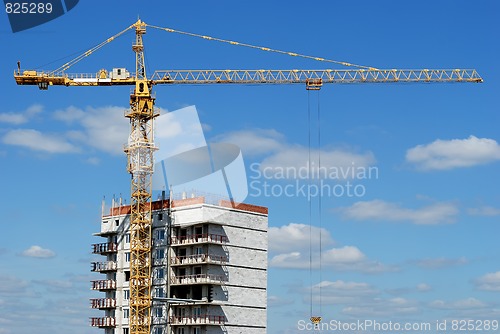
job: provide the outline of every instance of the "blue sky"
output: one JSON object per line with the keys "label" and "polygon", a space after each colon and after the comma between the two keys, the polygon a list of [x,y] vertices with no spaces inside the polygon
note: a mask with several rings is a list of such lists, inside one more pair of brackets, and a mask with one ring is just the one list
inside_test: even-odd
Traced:
{"label": "blue sky", "polygon": [[[298,168],[308,161],[308,109],[311,109],[312,158],[320,156],[324,167],[350,166],[375,167],[378,177],[326,180],[326,184],[344,186],[349,181],[365,190],[362,196],[322,196],[320,220],[319,198],[312,198],[310,215],[308,199],[303,196],[258,196],[251,188],[247,202],[269,207],[269,333],[298,333],[298,322],[310,318],[310,291],[313,287],[313,312],[327,321],[369,319],[398,322],[432,322],[456,319],[500,320],[500,248],[498,244],[500,197],[497,178],[500,166],[498,40],[500,5],[495,1],[420,1],[413,4],[399,1],[292,1],[212,2],[112,1],[82,1],[69,13],[39,27],[12,34],[6,15],[0,15],[0,34],[3,44],[1,76],[2,104],[0,108],[0,154],[2,174],[0,256],[0,333],[91,333],[87,318],[98,313],[89,310],[89,281],[99,276],[90,274],[90,244],[101,241],[91,235],[98,231],[101,199],[130,193],[122,145],[127,139],[127,122],[122,113],[128,106],[129,87],[72,88],[50,87],[48,91],[16,86],[12,74],[19,59],[23,68],[52,69],[127,27],[140,16],[147,23],[201,34],[381,68],[475,68],[484,79],[484,84],[439,84],[325,85],[320,92],[307,92],[303,86],[156,86],[157,105],[164,112],[195,104],[208,141],[227,141],[241,146],[249,178],[280,189],[304,180],[257,177],[256,168],[276,171],[284,166]],[[324,69],[326,64],[181,36],[150,29],[145,36],[147,69]],[[134,57],[131,48],[134,35],[130,32],[72,68],[72,72],[95,73],[101,68],[126,67],[133,71]],[[318,271],[318,237],[322,236],[322,271]],[[317,148],[317,111],[320,107],[321,147]],[[313,242],[313,273],[309,271],[310,238]]]}

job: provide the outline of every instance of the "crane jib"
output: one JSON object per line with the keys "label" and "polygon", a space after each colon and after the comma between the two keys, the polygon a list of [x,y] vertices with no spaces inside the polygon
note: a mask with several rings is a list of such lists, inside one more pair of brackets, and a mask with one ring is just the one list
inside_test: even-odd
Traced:
{"label": "crane jib", "polygon": [[[320,86],[331,83],[402,83],[435,82],[470,82],[479,83],[484,82],[475,69],[455,69],[451,70],[433,69],[407,70],[335,70],[331,69],[321,70],[295,70],[179,70],[155,71],[148,81],[153,85],[164,84],[305,84],[309,86]],[[135,85],[137,79],[124,69],[114,69],[109,72],[102,70],[95,74],[83,73],[73,74],[57,73],[29,70],[22,71],[18,70],[13,74],[18,85],[38,85],[42,90],[52,85],[75,86],[99,86],[122,85]],[[119,72],[127,75],[112,75]]]}

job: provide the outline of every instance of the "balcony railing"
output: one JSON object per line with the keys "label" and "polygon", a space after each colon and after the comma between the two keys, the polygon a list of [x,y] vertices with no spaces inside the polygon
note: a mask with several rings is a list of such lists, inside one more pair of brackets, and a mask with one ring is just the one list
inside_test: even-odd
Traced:
{"label": "balcony railing", "polygon": [[226,316],[204,315],[198,315],[200,316],[183,317],[179,317],[173,316],[169,317],[170,324],[175,325],[224,325],[226,322]]}
{"label": "balcony railing", "polygon": [[114,317],[105,317],[101,318],[90,318],[92,327],[98,327],[102,328],[109,327],[115,327],[116,325],[116,321]]}
{"label": "balcony railing", "polygon": [[176,237],[178,236],[173,236],[171,240],[173,245],[181,245],[199,243],[213,243],[224,244],[228,242],[228,238],[224,235],[212,234],[195,234],[191,235]]}
{"label": "balcony railing", "polygon": [[96,281],[92,281],[92,290],[111,290],[116,289],[116,281],[114,280],[98,280]]}
{"label": "balcony railing", "polygon": [[197,274],[195,275],[175,276],[171,278],[171,284],[175,284],[179,285],[186,284],[224,284],[228,281],[226,275],[203,274]]}
{"label": "balcony railing", "polygon": [[101,299],[92,299],[90,300],[91,304],[91,308],[96,309],[104,309],[115,308],[116,306],[116,299],[108,298],[103,298]]}
{"label": "balcony railing", "polygon": [[172,257],[171,262],[172,265],[187,265],[191,264],[210,263],[223,265],[228,262],[228,258],[225,256],[220,256],[212,254],[194,254],[192,255]]}
{"label": "balcony railing", "polygon": [[105,262],[92,262],[91,265],[91,271],[96,272],[114,271],[117,270],[117,266],[116,262],[112,261],[109,261]]}
{"label": "balcony railing", "polygon": [[93,250],[93,254],[103,254],[108,253],[117,252],[118,249],[117,244],[113,243],[109,242],[111,243],[107,243],[93,244],[92,246]]}

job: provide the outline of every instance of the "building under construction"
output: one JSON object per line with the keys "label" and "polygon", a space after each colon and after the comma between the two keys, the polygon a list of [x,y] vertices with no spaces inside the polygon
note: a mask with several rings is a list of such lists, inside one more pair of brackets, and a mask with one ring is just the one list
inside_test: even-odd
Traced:
{"label": "building under construction", "polygon": [[[152,203],[151,301],[151,334],[165,334],[236,333],[261,334],[266,332],[267,312],[267,231],[268,222],[267,208],[248,204],[238,204],[227,200],[213,199],[208,196],[185,198],[177,200],[160,200]],[[130,205],[116,204],[107,212],[103,212],[100,232],[94,235],[104,238],[103,242],[92,245],[93,253],[102,255],[102,260],[92,263],[91,270],[102,275],[100,279],[92,281],[92,289],[103,293],[102,298],[91,299],[91,307],[104,311],[101,317],[91,318],[91,326],[102,328],[106,334],[127,334],[131,331],[129,326],[130,308]]]}

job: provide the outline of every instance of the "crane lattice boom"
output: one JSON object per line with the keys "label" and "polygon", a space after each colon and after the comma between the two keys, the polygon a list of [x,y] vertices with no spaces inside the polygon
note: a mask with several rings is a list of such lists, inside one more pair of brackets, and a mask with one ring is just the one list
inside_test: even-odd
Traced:
{"label": "crane lattice boom", "polygon": [[[381,70],[340,70],[334,69],[312,70],[297,69],[287,70],[212,70],[156,70],[148,81],[151,85],[164,84],[307,84],[313,82],[324,84],[332,83],[339,84],[372,83],[415,83],[436,82],[479,83],[484,81],[474,69],[413,69],[405,70],[401,69]],[[82,86],[136,85],[135,75],[128,74],[114,77],[112,73],[104,70],[94,73],[67,74],[63,72],[56,74],[48,72],[27,70],[22,72],[17,70],[14,74],[16,82],[20,85],[37,85],[43,89],[51,85]],[[127,73],[125,69],[120,69]]]}

